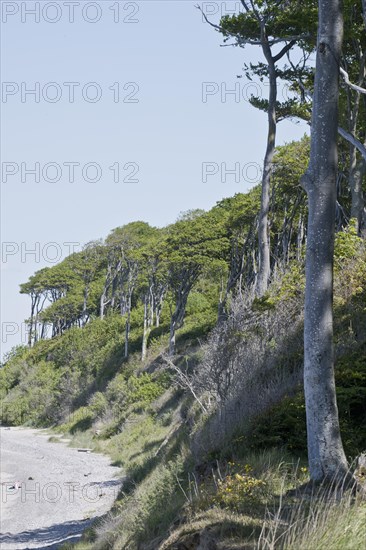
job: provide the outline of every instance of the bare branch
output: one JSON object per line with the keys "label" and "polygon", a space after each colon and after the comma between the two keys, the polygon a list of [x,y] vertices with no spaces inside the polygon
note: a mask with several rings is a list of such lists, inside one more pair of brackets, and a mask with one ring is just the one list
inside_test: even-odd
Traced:
{"label": "bare branch", "polygon": [[278,54],[273,57],[273,61],[276,62],[280,60],[295,44],[296,42],[295,40],[291,40],[289,43],[284,46]]}
{"label": "bare branch", "polygon": [[359,86],[350,82],[348,73],[342,68],[340,66],[340,71],[343,77],[346,84],[354,90],[360,93],[365,94],[366,94],[366,89]]}
{"label": "bare branch", "polygon": [[366,147],[356,138],[351,134],[340,127],[338,127],[338,133],[345,139],[350,143],[356,147],[361,154],[365,161],[366,161]]}
{"label": "bare branch", "polygon": [[201,12],[203,17],[208,24],[219,32],[228,35],[237,40],[238,45],[242,47],[246,45],[252,45],[261,46],[265,43],[270,46],[281,43],[286,42],[295,42],[302,39],[308,38],[310,35],[308,34],[278,38],[274,38],[266,41],[260,40],[245,39],[240,35],[236,33],[233,33],[225,29],[220,25],[211,22],[203,11],[200,5],[194,6]]}
{"label": "bare branch", "polygon": [[249,13],[249,8],[247,2],[245,0],[241,0],[241,2],[247,13],[248,11]]}
{"label": "bare branch", "polygon": [[164,355],[164,359],[167,364],[175,371],[178,376],[178,383],[184,388],[189,389],[192,395],[199,405],[201,409],[204,413],[207,413],[207,409],[197,395],[195,391],[192,383],[190,379],[187,374],[186,374],[171,360],[169,356]]}

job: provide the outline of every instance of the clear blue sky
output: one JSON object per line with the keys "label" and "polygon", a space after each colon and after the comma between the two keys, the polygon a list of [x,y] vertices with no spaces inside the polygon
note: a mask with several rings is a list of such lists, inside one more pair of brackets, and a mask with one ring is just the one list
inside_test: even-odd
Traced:
{"label": "clear blue sky", "polygon": [[[2,179],[2,352],[21,342],[21,331],[9,327],[10,322],[20,324],[29,314],[29,298],[19,294],[19,285],[38,269],[51,265],[54,257],[63,258],[71,248],[63,243],[80,243],[75,249],[92,239],[103,238],[114,228],[139,218],[159,227],[173,222],[180,212],[192,208],[210,208],[221,198],[248,190],[261,176],[254,167],[262,164],[266,135],[266,116],[253,108],[244,98],[249,95],[245,78],[238,80],[244,62],[262,59],[258,48],[220,48],[221,36],[205,23],[195,6],[198,0],[121,2],[112,1],[86,2],[71,2],[2,2],[2,70],[3,93],[1,130],[2,138],[1,158],[3,170],[20,169],[17,173]],[[229,170],[238,162],[248,177],[235,181],[235,175],[222,177],[220,172],[202,180],[202,164],[206,161],[220,167],[224,162]],[[279,126],[278,144],[298,138],[306,131],[306,125],[284,122]],[[88,163],[97,163],[101,171],[100,180],[94,183],[83,180],[82,169]],[[233,9],[238,2],[203,2],[203,9],[217,11],[212,20],[218,21],[218,10]],[[240,85],[240,101],[232,94],[221,99],[220,91],[232,89]],[[33,168],[37,161],[40,167],[39,184],[24,168]],[[121,168],[120,182],[114,182],[111,167],[117,162]],[[202,101],[203,82],[216,83],[208,87],[214,93]],[[37,86],[40,90],[40,101],[36,102],[34,96],[20,94]],[[133,178],[139,182],[123,181],[137,164],[140,170]],[[69,168],[64,163],[76,162],[74,183],[70,181]],[[64,82],[76,82],[73,104],[69,100],[70,86]],[[93,103],[83,98],[83,94],[91,100],[98,91],[102,93],[100,100]],[[117,86],[108,89],[119,82],[120,102],[113,101]],[[37,9],[39,4],[39,22],[27,11]],[[43,175],[42,171],[49,163],[58,163],[61,173],[52,164]],[[86,173],[90,180],[96,174],[92,166]],[[115,23],[117,4],[121,21]],[[37,256],[25,253],[32,249],[37,249]],[[262,84],[264,98],[268,88]],[[74,23],[69,21],[74,8]],[[123,102],[130,97],[138,102]],[[4,334],[10,330],[16,333],[12,336]],[[59,175],[59,181],[47,181]],[[50,102],[60,93],[59,101]],[[97,86],[84,86],[93,81]]]}

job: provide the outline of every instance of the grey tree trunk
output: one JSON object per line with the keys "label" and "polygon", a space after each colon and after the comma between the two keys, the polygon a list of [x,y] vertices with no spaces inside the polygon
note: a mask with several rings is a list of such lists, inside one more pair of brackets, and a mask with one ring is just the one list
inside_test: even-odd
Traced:
{"label": "grey tree trunk", "polygon": [[147,351],[147,343],[149,334],[148,317],[149,317],[148,306],[147,300],[145,298],[144,307],[144,318],[143,331],[142,348],[141,359],[143,362],[146,357]]}
{"label": "grey tree trunk", "polygon": [[175,335],[176,329],[176,322],[174,318],[172,318],[170,324],[170,328],[169,347],[169,355],[172,356],[175,354],[175,347],[176,339]]}
{"label": "grey tree trunk", "polygon": [[144,314],[143,331],[142,348],[141,359],[143,362],[146,357],[147,353],[147,349],[148,339],[150,334],[154,319],[154,302],[153,297],[152,284],[149,289],[148,293],[145,294],[144,299]]}
{"label": "grey tree trunk", "polygon": [[[351,192],[351,217],[355,219],[357,232],[360,233],[364,207],[364,201],[362,187],[363,178],[366,171],[366,161],[364,158],[358,159],[358,151],[355,145],[351,142],[350,147],[349,178],[349,185]],[[353,136],[357,136],[361,96],[360,92],[347,87],[346,89],[347,99],[347,118],[349,121],[349,133]],[[366,52],[361,55],[362,49],[360,41],[355,41],[354,50],[359,62],[359,71],[357,84],[361,87],[364,83],[365,77]]]}
{"label": "grey tree trunk", "polygon": [[89,284],[86,284],[83,294],[83,300],[82,319],[82,326],[83,328],[86,324],[88,320],[87,305],[89,294]]}
{"label": "grey tree trunk", "polygon": [[193,285],[187,284],[183,290],[182,286],[178,293],[174,312],[171,314],[170,325],[169,353],[170,357],[171,356],[175,355],[176,333],[176,330],[182,326],[185,314],[188,296]]}
{"label": "grey tree trunk", "polygon": [[364,210],[364,200],[362,187],[363,179],[365,175],[366,171],[366,162],[361,158],[357,163],[356,152],[354,150],[354,158],[351,159],[351,169],[349,178],[349,182],[351,191],[352,200],[351,213],[351,217],[356,220],[356,228],[358,233],[360,233],[361,229],[362,222]]}
{"label": "grey tree trunk", "polygon": [[256,292],[257,296],[263,296],[267,290],[270,276],[270,253],[269,230],[268,226],[269,222],[270,190],[273,157],[275,152],[276,132],[276,114],[277,84],[275,63],[270,48],[266,40],[264,27],[262,30],[262,48],[268,65],[269,75],[269,91],[268,114],[268,129],[267,144],[263,167],[262,185],[261,194],[261,205],[259,218],[258,235],[259,257],[259,268],[256,285]]}
{"label": "grey tree trunk", "polygon": [[319,20],[314,95],[311,134],[311,147],[309,167],[303,178],[303,183],[308,195],[309,205],[308,231],[307,236],[304,347],[304,383],[307,423],[308,455],[311,479],[316,482],[346,475],[348,467],[340,435],[334,376],[333,343],[333,262],[336,197],[338,104],[339,84],[339,64],[343,33],[343,24],[340,0],[319,0]]}
{"label": "grey tree trunk", "polygon": [[127,303],[127,314],[125,330],[125,352],[124,354],[125,358],[128,358],[129,352],[129,337],[130,333],[131,317],[131,312],[132,290],[130,290],[128,294]]}
{"label": "grey tree trunk", "polygon": [[28,346],[32,348],[33,334],[33,327],[35,333],[37,329],[36,325],[34,329],[35,322],[34,324],[34,316],[36,307],[36,303],[39,301],[39,297],[37,293],[32,292],[30,293],[31,301],[31,314],[29,322],[28,341]]}

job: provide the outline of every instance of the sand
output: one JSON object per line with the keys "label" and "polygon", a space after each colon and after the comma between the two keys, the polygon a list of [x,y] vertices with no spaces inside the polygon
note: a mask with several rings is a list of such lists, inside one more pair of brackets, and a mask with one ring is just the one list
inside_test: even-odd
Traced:
{"label": "sand", "polygon": [[49,442],[50,435],[41,430],[0,427],[1,451],[1,524],[0,546],[1,550],[18,550],[38,548],[57,549],[65,542],[76,542],[84,530],[90,525],[96,517],[106,514],[112,506],[121,486],[120,469],[112,466],[107,456],[90,452],[81,452],[77,449],[68,447],[66,441],[58,442]]}

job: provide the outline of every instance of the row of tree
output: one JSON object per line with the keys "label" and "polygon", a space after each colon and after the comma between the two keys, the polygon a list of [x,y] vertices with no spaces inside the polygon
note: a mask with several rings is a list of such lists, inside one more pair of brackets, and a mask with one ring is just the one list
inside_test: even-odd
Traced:
{"label": "row of tree", "polygon": [[[308,120],[311,126],[311,143],[309,166],[300,181],[308,196],[308,208],[304,344],[304,382],[307,421],[308,453],[311,478],[315,481],[338,478],[344,481],[350,478],[340,435],[334,377],[333,330],[333,265],[334,237],[337,213],[347,221],[347,216],[337,200],[345,173],[340,170],[337,139],[339,134],[345,141],[339,149],[347,168],[347,184],[351,197],[350,217],[354,218],[358,234],[364,234],[366,222],[363,186],[366,170],[366,0],[339,0],[295,0],[240,0],[244,11],[236,15],[223,17],[218,25],[206,20],[229,41],[235,46],[243,47],[253,45],[261,48],[265,61],[243,66],[249,80],[254,76],[269,79],[269,95],[267,101],[252,96],[252,104],[268,113],[268,133],[264,161],[258,234],[259,270],[256,288],[257,295],[261,296],[266,292],[271,273],[270,250],[270,196],[277,123],[284,118],[296,117]],[[289,85],[294,97],[282,103],[278,101],[277,88],[280,79]],[[310,55],[316,51],[315,69]]]}
{"label": "row of tree", "polygon": [[[21,286],[21,292],[30,296],[31,308],[29,320],[28,342],[31,346],[40,339],[59,336],[73,326],[82,327],[92,319],[118,313],[125,318],[125,356],[128,356],[132,311],[139,309],[141,322],[142,358],[146,355],[148,340],[153,327],[159,327],[163,305],[170,316],[170,354],[174,353],[176,330],[183,324],[188,298],[192,290],[202,278],[206,278],[217,287],[218,316],[220,320],[227,316],[227,303],[231,294],[255,285],[258,272],[258,257],[255,248],[261,188],[257,187],[247,194],[238,194],[231,198],[224,199],[208,212],[198,210],[186,212],[172,225],[162,228],[155,228],[144,222],[133,222],[115,229],[105,240],[88,243],[81,252],[74,253],[55,266],[41,269]],[[305,240],[306,201],[304,191],[297,185],[301,171],[305,169],[309,152],[309,140],[305,137],[300,141],[277,149],[276,154],[271,202],[272,267],[288,262],[293,257],[300,258]]]}
{"label": "row of tree", "polygon": [[[202,278],[207,278],[216,288],[218,315],[220,321],[226,318],[228,313],[227,305],[232,294],[256,286],[259,268],[259,254],[256,247],[261,190],[258,185],[248,193],[224,199],[208,212],[192,211],[182,214],[175,224],[162,228],[155,228],[144,222],[134,222],[115,229],[105,240],[88,243],[81,252],[74,253],[55,266],[38,270],[21,288],[21,292],[30,296],[31,308],[29,320],[28,342],[31,346],[40,339],[59,336],[73,326],[82,327],[95,317],[105,318],[112,314],[120,314],[125,320],[125,356],[128,357],[131,326],[131,313],[136,310],[141,323],[142,359],[146,356],[149,337],[153,327],[159,327],[163,306],[170,318],[170,353],[174,354],[176,331],[183,325],[188,297]],[[306,237],[307,202],[305,193],[298,183],[309,159],[309,139],[305,136],[302,140],[277,148],[274,156],[270,200],[270,237],[271,249],[270,266],[272,271],[287,264],[293,258],[300,259],[303,254]],[[342,190],[342,211],[350,212],[351,196]]]}

